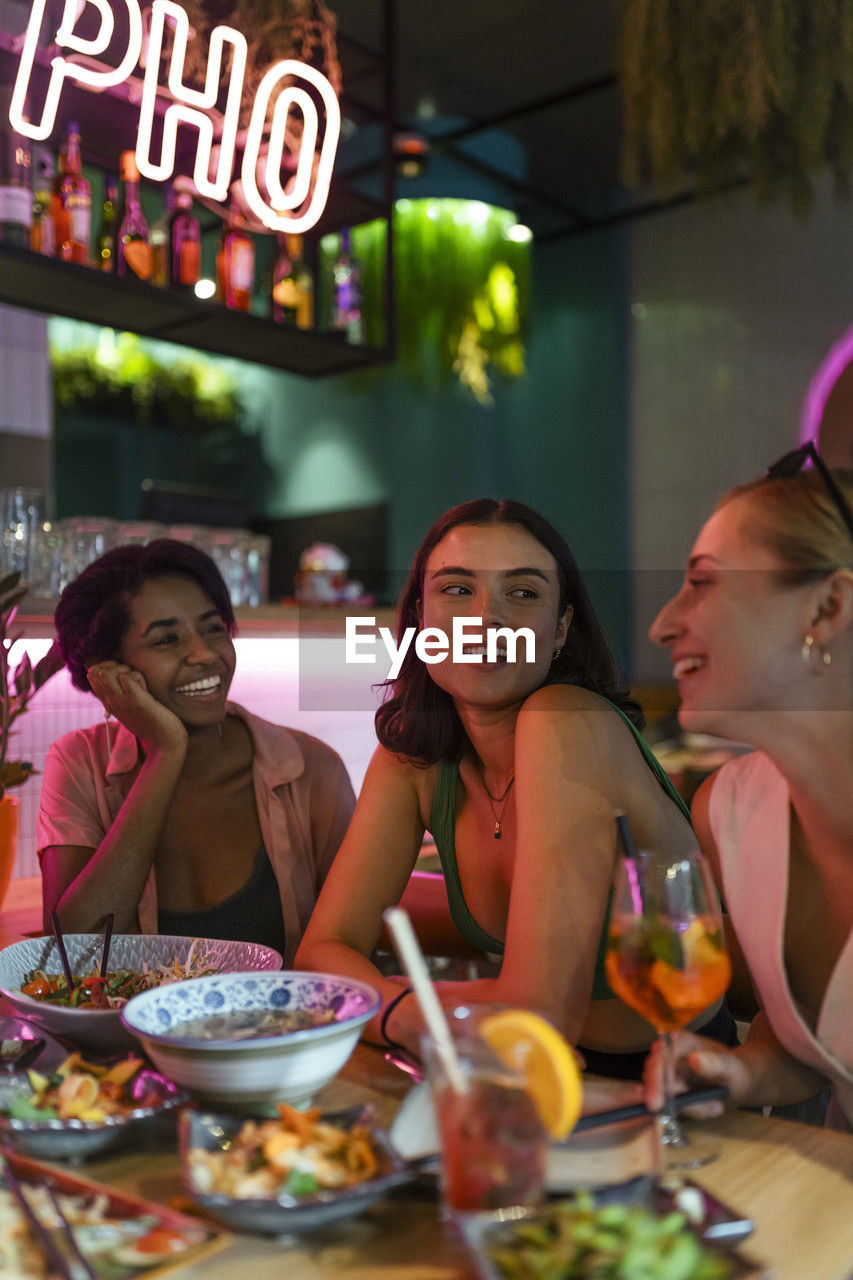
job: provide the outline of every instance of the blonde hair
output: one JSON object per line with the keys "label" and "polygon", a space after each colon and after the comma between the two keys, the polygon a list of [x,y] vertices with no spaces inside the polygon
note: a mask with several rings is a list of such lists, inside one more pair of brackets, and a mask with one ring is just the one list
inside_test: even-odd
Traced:
{"label": "blonde hair", "polygon": [[[819,576],[841,567],[853,567],[853,539],[822,476],[815,468],[784,477],[766,477],[735,487],[724,494],[717,504],[719,509],[740,498],[747,499],[749,508],[745,523],[748,535],[771,550],[793,571],[792,580],[802,581],[803,576]],[[853,510],[853,470],[833,468],[832,476],[850,506]]]}

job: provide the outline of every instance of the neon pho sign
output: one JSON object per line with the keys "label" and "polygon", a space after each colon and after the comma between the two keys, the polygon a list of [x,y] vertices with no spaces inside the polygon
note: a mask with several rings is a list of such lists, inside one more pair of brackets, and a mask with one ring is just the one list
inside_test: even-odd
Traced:
{"label": "neon pho sign", "polygon": [[[167,181],[174,173],[178,125],[191,125],[198,132],[193,182],[200,194],[221,203],[227,199],[235,162],[240,109],[248,55],[247,39],[236,29],[221,24],[212,31],[204,89],[187,88],[182,79],[191,26],[185,10],[173,0],[153,0],[135,157],[141,174],[154,181]],[[287,58],[271,66],[257,86],[243,152],[241,176],[245,200],[258,219],[270,229],[300,233],[315,225],[325,208],[340,131],[340,109],[335,91],[326,77],[308,64]],[[16,131],[38,141],[49,137],[55,126],[57,110],[66,79],[102,92],[129,80],[143,52],[143,20],[139,0],[123,0],[129,19],[127,46],[116,65],[92,67],[59,55],[52,59],[50,79],[40,121],[31,121],[24,113],[47,0],[33,0],[8,118]],[[62,18],[49,43],[89,59],[98,59],[108,50],[116,26],[110,0],[65,0]],[[160,66],[167,22],[175,32],[168,72],[168,88],[173,102],[165,110],[159,160],[152,156],[152,137]],[[301,114],[302,134],[295,173],[285,189],[280,181],[290,111]],[[230,45],[231,67],[218,154],[214,164],[214,129],[210,113],[217,103],[226,51]],[[75,34],[75,26],[87,5],[99,10],[100,29],[92,38]],[[258,175],[267,118],[276,91],[263,174],[267,197],[259,190]],[[309,87],[318,95],[325,111],[325,129],[319,153],[315,151],[320,131],[319,111]]]}

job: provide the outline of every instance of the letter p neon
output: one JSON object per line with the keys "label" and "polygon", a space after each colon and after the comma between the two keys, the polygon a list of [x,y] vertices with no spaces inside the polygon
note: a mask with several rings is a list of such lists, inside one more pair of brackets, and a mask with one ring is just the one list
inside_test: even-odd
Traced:
{"label": "letter p neon", "polygon": [[[128,47],[120,63],[113,69],[97,70],[72,62],[61,56],[53,57],[52,70],[40,123],[30,122],[24,115],[27,97],[47,0],[34,0],[25,36],[18,72],[10,106],[9,118],[13,128],[21,134],[36,140],[46,140],[53,131],[64,79],[70,79],[96,90],[102,90],[119,84],[125,80],[139,60],[142,47],[142,17],[137,0],[123,0],[128,12],[129,24]],[[49,43],[95,59],[106,51],[113,35],[115,22],[112,4],[107,0],[84,0],[84,5],[91,5],[99,11],[100,25],[98,33],[89,40],[74,33],[77,18],[78,0],[65,0],[61,22]]]}

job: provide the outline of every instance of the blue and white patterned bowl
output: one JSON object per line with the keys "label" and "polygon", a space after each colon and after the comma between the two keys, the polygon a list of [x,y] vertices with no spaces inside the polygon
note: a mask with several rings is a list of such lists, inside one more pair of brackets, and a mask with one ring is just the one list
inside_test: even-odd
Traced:
{"label": "blue and white patterned bowl", "polygon": [[[273,973],[231,973],[190,980],[146,992],[130,1000],[120,1014],[125,1027],[137,1037],[158,1069],[203,1101],[241,1110],[280,1101],[306,1107],[317,1092],[339,1072],[353,1051],[363,1026],[378,1010],[381,998],[373,988],[359,981],[321,973],[280,971]],[[284,1034],[233,1041],[174,1036],[169,1029],[191,1019],[250,1009],[310,1010],[335,1011],[336,1021]]]}

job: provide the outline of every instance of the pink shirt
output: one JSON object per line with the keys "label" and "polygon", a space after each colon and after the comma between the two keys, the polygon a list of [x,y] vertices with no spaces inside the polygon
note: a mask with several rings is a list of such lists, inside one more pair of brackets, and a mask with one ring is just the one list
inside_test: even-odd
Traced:
{"label": "pink shirt", "polygon": [[[228,712],[244,720],[252,737],[255,798],[264,843],[279,886],[286,938],[285,967],[290,966],[323,882],[347,830],[356,799],[343,762],[331,747],[311,735],[272,724],[229,702]],[[61,845],[98,848],[133,784],[142,763],[137,740],[127,729],[113,721],[109,724],[113,750],[108,751],[106,726],[103,722],[64,735],[50,746],[45,766],[37,828],[38,859],[47,848]],[[157,896],[153,867],[138,905],[138,929],[144,933],[157,933]]]}
{"label": "pink shirt", "polygon": [[784,956],[784,932],[787,907],[790,834],[790,799],[787,781],[768,756],[756,752],[725,764],[714,777],[708,816],[720,858],[723,897],[750,970],[755,989],[776,1036],[791,1055],[825,1075],[834,1085],[835,1102],[844,1114],[848,1126],[853,1126],[853,930],[842,948],[825,991],[814,1030],[804,1018],[789,985]]}

